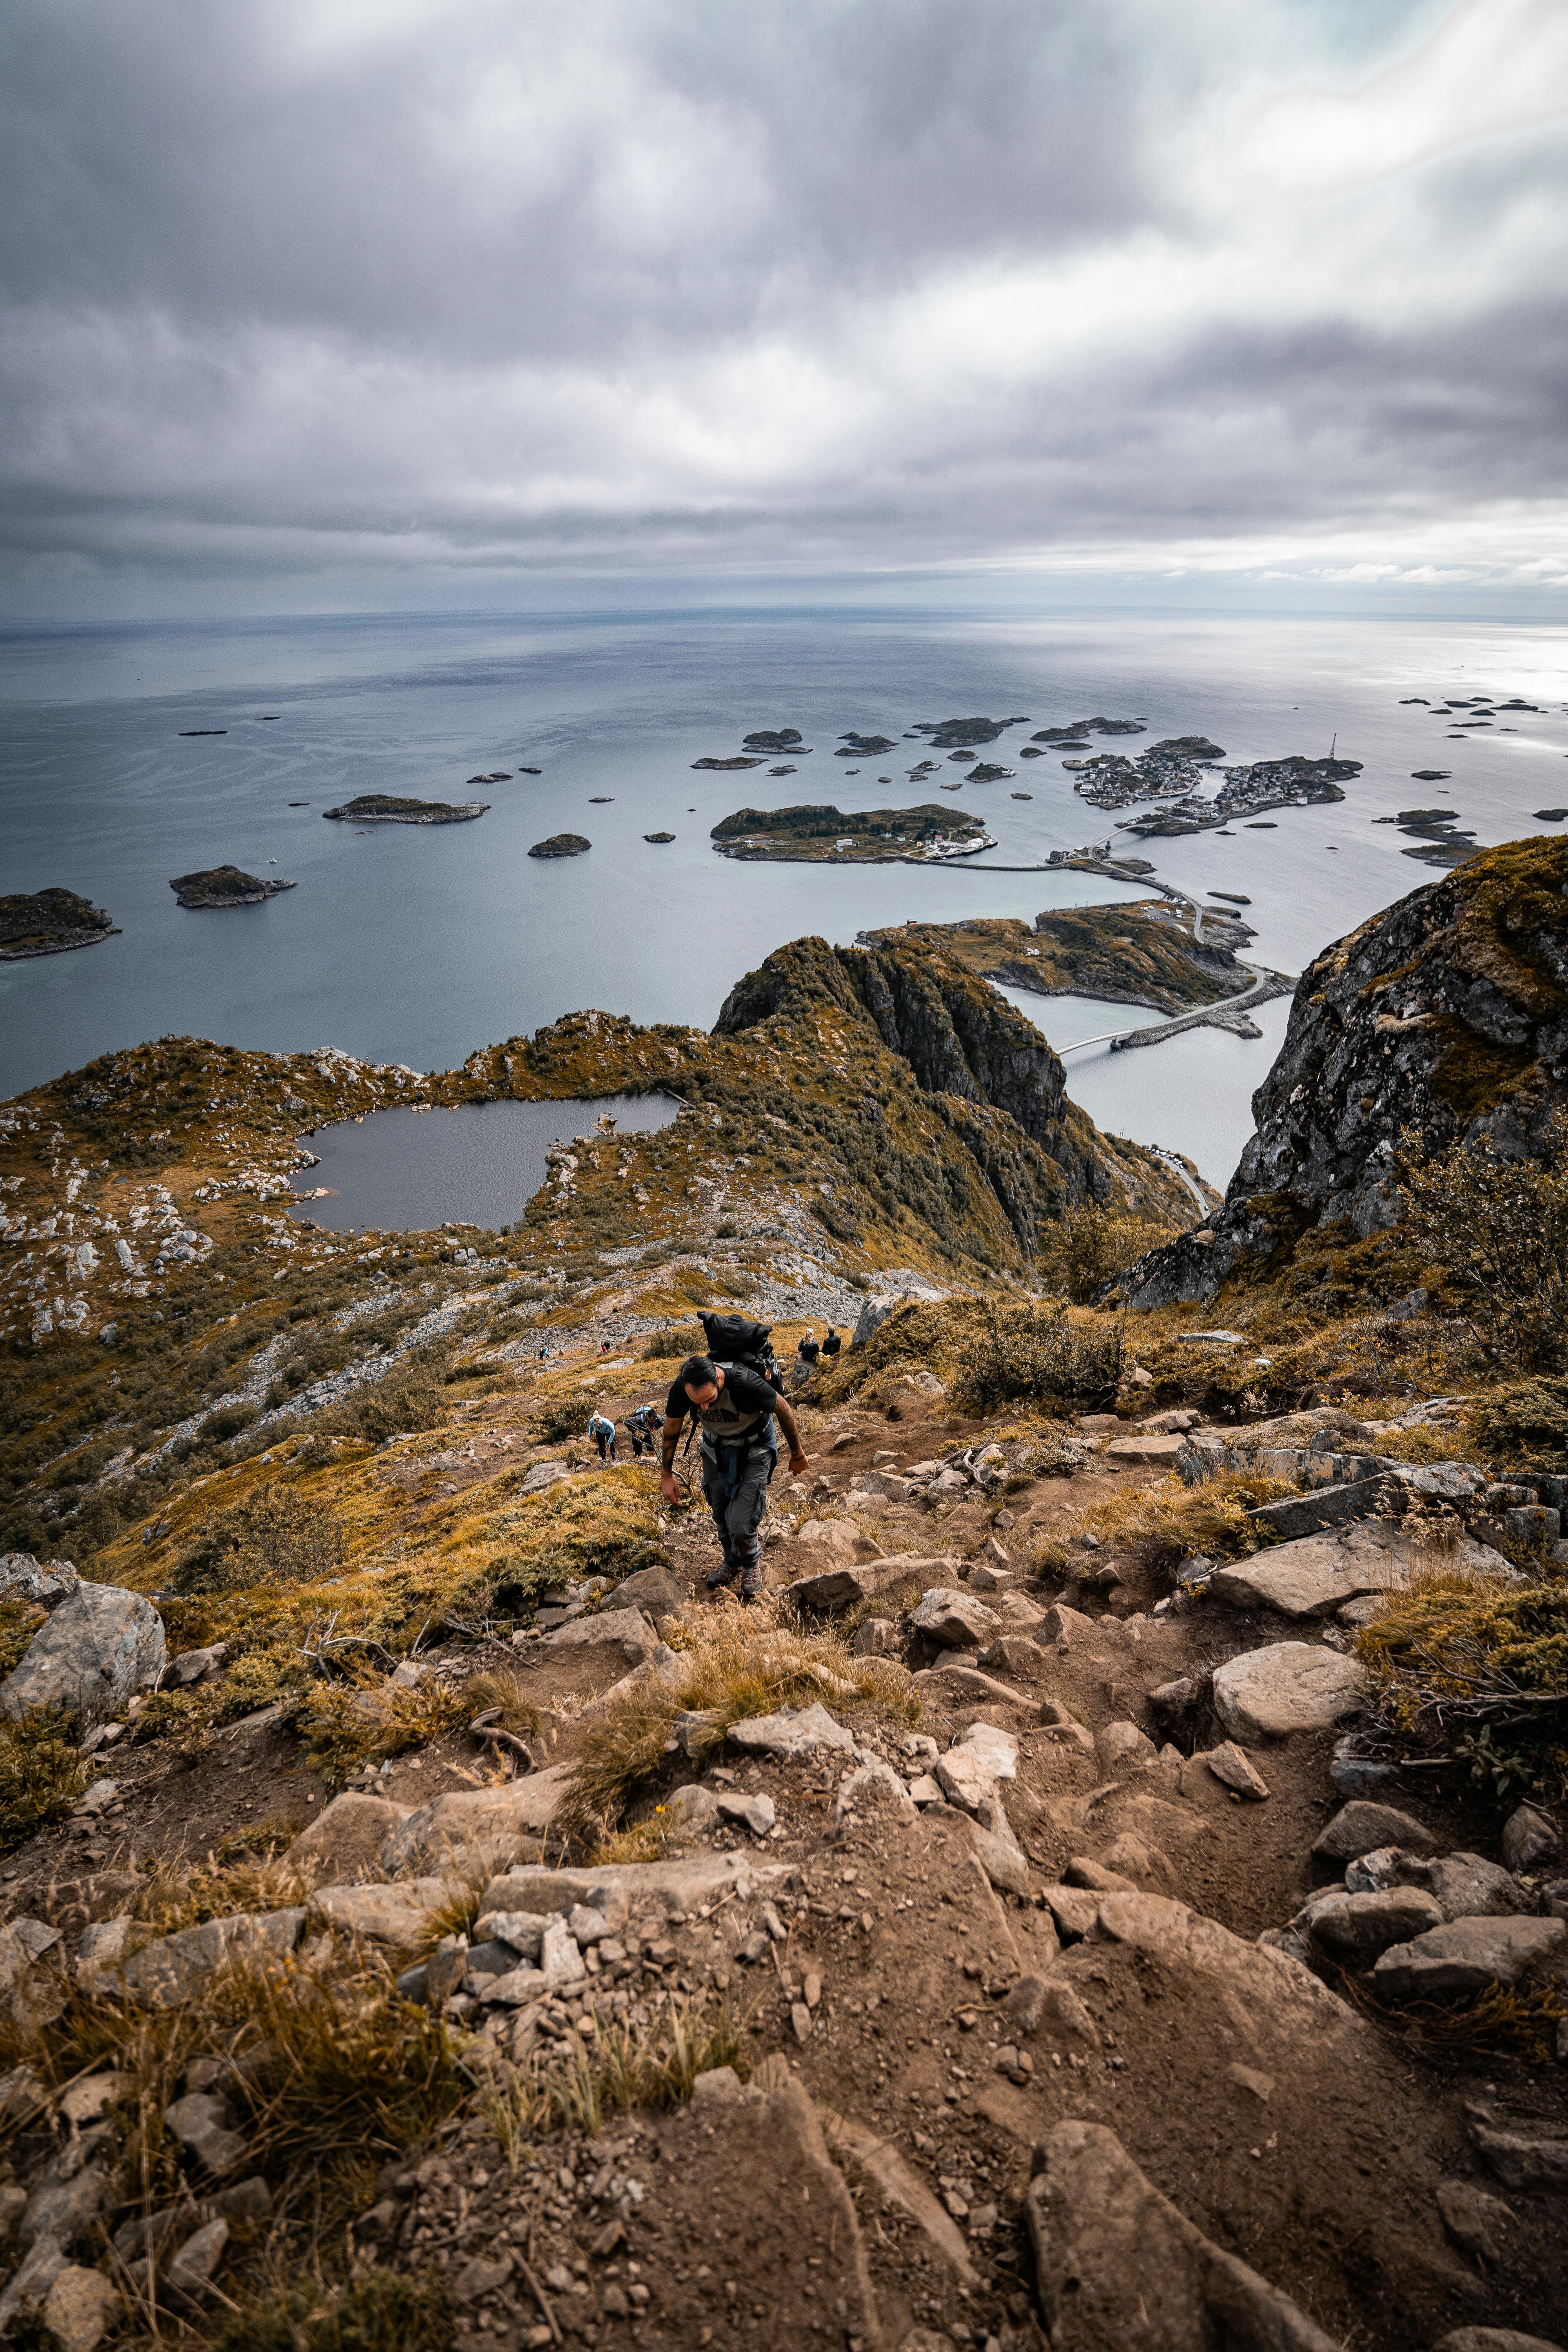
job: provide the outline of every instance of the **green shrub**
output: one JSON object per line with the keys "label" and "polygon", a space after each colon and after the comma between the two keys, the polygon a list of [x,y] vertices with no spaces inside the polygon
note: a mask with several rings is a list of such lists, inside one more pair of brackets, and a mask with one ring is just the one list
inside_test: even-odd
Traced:
{"label": "green shrub", "polygon": [[211,1521],[170,1573],[170,1589],[183,1594],[222,1591],[265,1584],[290,1584],[317,1581],[335,1574],[342,1558],[342,1542],[334,1513],[317,1497],[307,1498],[295,1488],[269,1483],[257,1488],[234,1507]]}
{"label": "green shrub", "polygon": [[1559,1111],[1550,1120],[1539,1160],[1518,1160],[1461,1144],[1439,1158],[1406,1171],[1400,1189],[1406,1233],[1463,1297],[1479,1336],[1496,1359],[1525,1372],[1561,1364],[1568,1345],[1568,1116]]}
{"label": "green shrub", "polygon": [[68,1814],[97,1773],[91,1759],[81,1755],[73,1736],[75,1725],[63,1710],[39,1710],[15,1722],[0,1720],[0,1852],[24,1843],[40,1828]]}
{"label": "green shrub", "polygon": [[1123,1338],[1121,1323],[1075,1327],[1064,1307],[1031,1305],[1009,1308],[985,1307],[980,1327],[960,1345],[948,1393],[961,1412],[978,1418],[1014,1400],[1024,1400],[1079,1408],[1105,1408],[1114,1403],[1123,1366]]}
{"label": "green shrub", "polygon": [[1068,1211],[1058,1222],[1042,1227],[1035,1264],[1047,1281],[1060,1287],[1071,1300],[1084,1305],[1146,1252],[1173,1238],[1178,1229],[1151,1221],[1117,1214],[1092,1202]]}
{"label": "green shrub", "polygon": [[1510,1385],[1482,1398],[1471,1407],[1467,1418],[1470,1439],[1485,1459],[1561,1471],[1568,1468],[1568,1380],[1542,1377]]}

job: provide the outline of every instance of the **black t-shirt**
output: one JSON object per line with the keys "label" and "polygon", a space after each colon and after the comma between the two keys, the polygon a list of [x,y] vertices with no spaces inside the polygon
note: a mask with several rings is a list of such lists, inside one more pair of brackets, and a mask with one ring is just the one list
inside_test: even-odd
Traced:
{"label": "black t-shirt", "polygon": [[828,1336],[821,1344],[823,1353],[830,1357],[836,1357],[841,1350],[841,1340],[836,1333]]}
{"label": "black t-shirt", "polygon": [[759,1432],[769,1420],[778,1401],[776,1392],[765,1381],[742,1367],[725,1368],[724,1381],[712,1405],[704,1410],[693,1402],[678,1379],[671,1386],[667,1402],[667,1416],[673,1421],[688,1414],[701,1423],[706,1439],[737,1438]]}

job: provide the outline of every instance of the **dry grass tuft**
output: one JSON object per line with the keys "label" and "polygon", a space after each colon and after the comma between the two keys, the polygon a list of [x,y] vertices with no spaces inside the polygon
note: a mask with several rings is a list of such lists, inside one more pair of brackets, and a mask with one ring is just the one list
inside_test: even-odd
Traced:
{"label": "dry grass tuft", "polygon": [[305,1902],[310,1891],[310,1879],[295,1866],[270,1852],[256,1859],[229,1861],[212,1853],[204,1866],[160,1860],[150,1872],[133,1904],[133,1915],[161,1936],[220,1917],[285,1908]]}
{"label": "dry grass tuft", "polygon": [[622,2019],[602,2023],[590,2042],[575,2032],[531,2059],[525,2069],[492,2076],[482,2096],[483,2108],[515,2178],[521,2154],[530,2144],[555,2130],[569,2129],[596,2137],[607,2113],[674,2106],[688,2097],[698,2074],[729,2065],[743,2082],[750,2077],[754,2057],[744,2018],[738,2018],[721,1995],[675,1999],[651,2029],[639,2028]]}
{"label": "dry grass tuft", "polygon": [[685,1652],[686,1677],[675,1691],[658,1682],[642,1685],[612,1702],[590,1726],[580,1752],[562,1825],[579,1833],[619,1821],[635,1792],[653,1781],[664,1768],[667,1743],[677,1717],[689,1710],[709,1717],[699,1745],[717,1748],[731,1723],[787,1706],[824,1701],[838,1715],[870,1707],[885,1709],[909,1724],[919,1719],[919,1702],[907,1670],[891,1661],[852,1656],[836,1632],[806,1633],[738,1611],[722,1616]]}
{"label": "dry grass tuft", "polygon": [[214,2352],[447,2352],[454,2339],[455,2315],[441,2282],[375,2271],[336,2292],[323,2284],[287,2287],[237,2314],[218,2340]]}
{"label": "dry grass tuft", "polygon": [[1247,1556],[1277,1539],[1270,1529],[1249,1519],[1249,1510],[1292,1494],[1289,1483],[1243,1472],[1223,1471],[1190,1488],[1173,1472],[1155,1486],[1115,1496],[1086,1514],[1087,1524],[1107,1546],[1130,1553],[1150,1572],[1169,1571],[1191,1553],[1226,1559]]}
{"label": "dry grass tuft", "polygon": [[465,1693],[430,1680],[412,1688],[368,1680],[357,1685],[324,1685],[311,1691],[297,1717],[306,1767],[339,1782],[364,1766],[425,1745],[468,1723],[476,1710],[468,1706]]}

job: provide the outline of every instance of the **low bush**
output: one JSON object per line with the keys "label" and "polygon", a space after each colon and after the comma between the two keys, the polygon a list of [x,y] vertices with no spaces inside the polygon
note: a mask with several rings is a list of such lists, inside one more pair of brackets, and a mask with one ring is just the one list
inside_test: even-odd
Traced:
{"label": "low bush", "polygon": [[302,1743],[302,1760],[308,1769],[336,1784],[364,1766],[424,1746],[468,1722],[475,1711],[465,1693],[430,1681],[410,1688],[366,1680],[363,1685],[320,1684],[299,1707],[295,1724]]}
{"label": "low bush", "polygon": [[1078,1304],[1087,1304],[1145,1253],[1174,1238],[1180,1229],[1153,1221],[1118,1214],[1092,1202],[1067,1211],[1058,1221],[1042,1226],[1034,1265],[1044,1280]]}
{"label": "low bush", "polygon": [[1447,1286],[1462,1297],[1479,1337],[1498,1360],[1522,1372],[1550,1369],[1563,1363],[1568,1334],[1568,1113],[1557,1112],[1549,1122],[1539,1157],[1520,1160],[1463,1144],[1424,1164],[1405,1167],[1400,1189],[1405,1234],[1441,1272]]}
{"label": "low bush", "polygon": [[1500,1389],[1474,1402],[1467,1416],[1468,1435],[1483,1459],[1502,1465],[1515,1465],[1558,1471],[1568,1470],[1568,1380],[1539,1377]]}
{"label": "low bush", "polygon": [[1065,1307],[1031,1305],[1007,1308],[986,1306],[979,1328],[960,1344],[948,1393],[955,1408],[968,1415],[980,1418],[1012,1402],[1022,1400],[1082,1409],[1107,1408],[1114,1403],[1125,1357],[1121,1321],[1075,1325]]}
{"label": "low bush", "polygon": [[181,1558],[170,1573],[170,1589],[181,1593],[216,1592],[268,1584],[289,1585],[329,1579],[340,1570],[342,1545],[334,1513],[317,1496],[308,1497],[295,1487],[271,1482],[253,1489],[241,1502],[206,1524],[196,1541]]}
{"label": "low bush", "polygon": [[40,1710],[15,1721],[0,1719],[0,1852],[23,1843],[41,1828],[68,1815],[97,1774],[97,1768],[77,1747],[74,1720],[62,1710]]}
{"label": "low bush", "polygon": [[1500,1801],[1531,1791],[1552,1802],[1568,1796],[1568,1584],[1559,1579],[1526,1585],[1437,1565],[1414,1578],[1408,1589],[1388,1595],[1384,1613],[1357,1635],[1356,1651],[1374,1680],[1384,1723],[1405,1742],[1431,1756],[1447,1755],[1465,1770],[1473,1788]]}

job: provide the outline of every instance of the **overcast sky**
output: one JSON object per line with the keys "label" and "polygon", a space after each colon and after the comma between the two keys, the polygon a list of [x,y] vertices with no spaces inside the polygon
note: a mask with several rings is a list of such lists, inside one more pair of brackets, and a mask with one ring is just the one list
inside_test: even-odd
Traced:
{"label": "overcast sky", "polygon": [[1139,581],[1508,588],[1521,609],[1563,611],[1568,382],[1568,5],[1557,0],[8,0],[0,19],[0,549],[7,610],[365,604],[594,574],[644,581],[1021,573]]}

